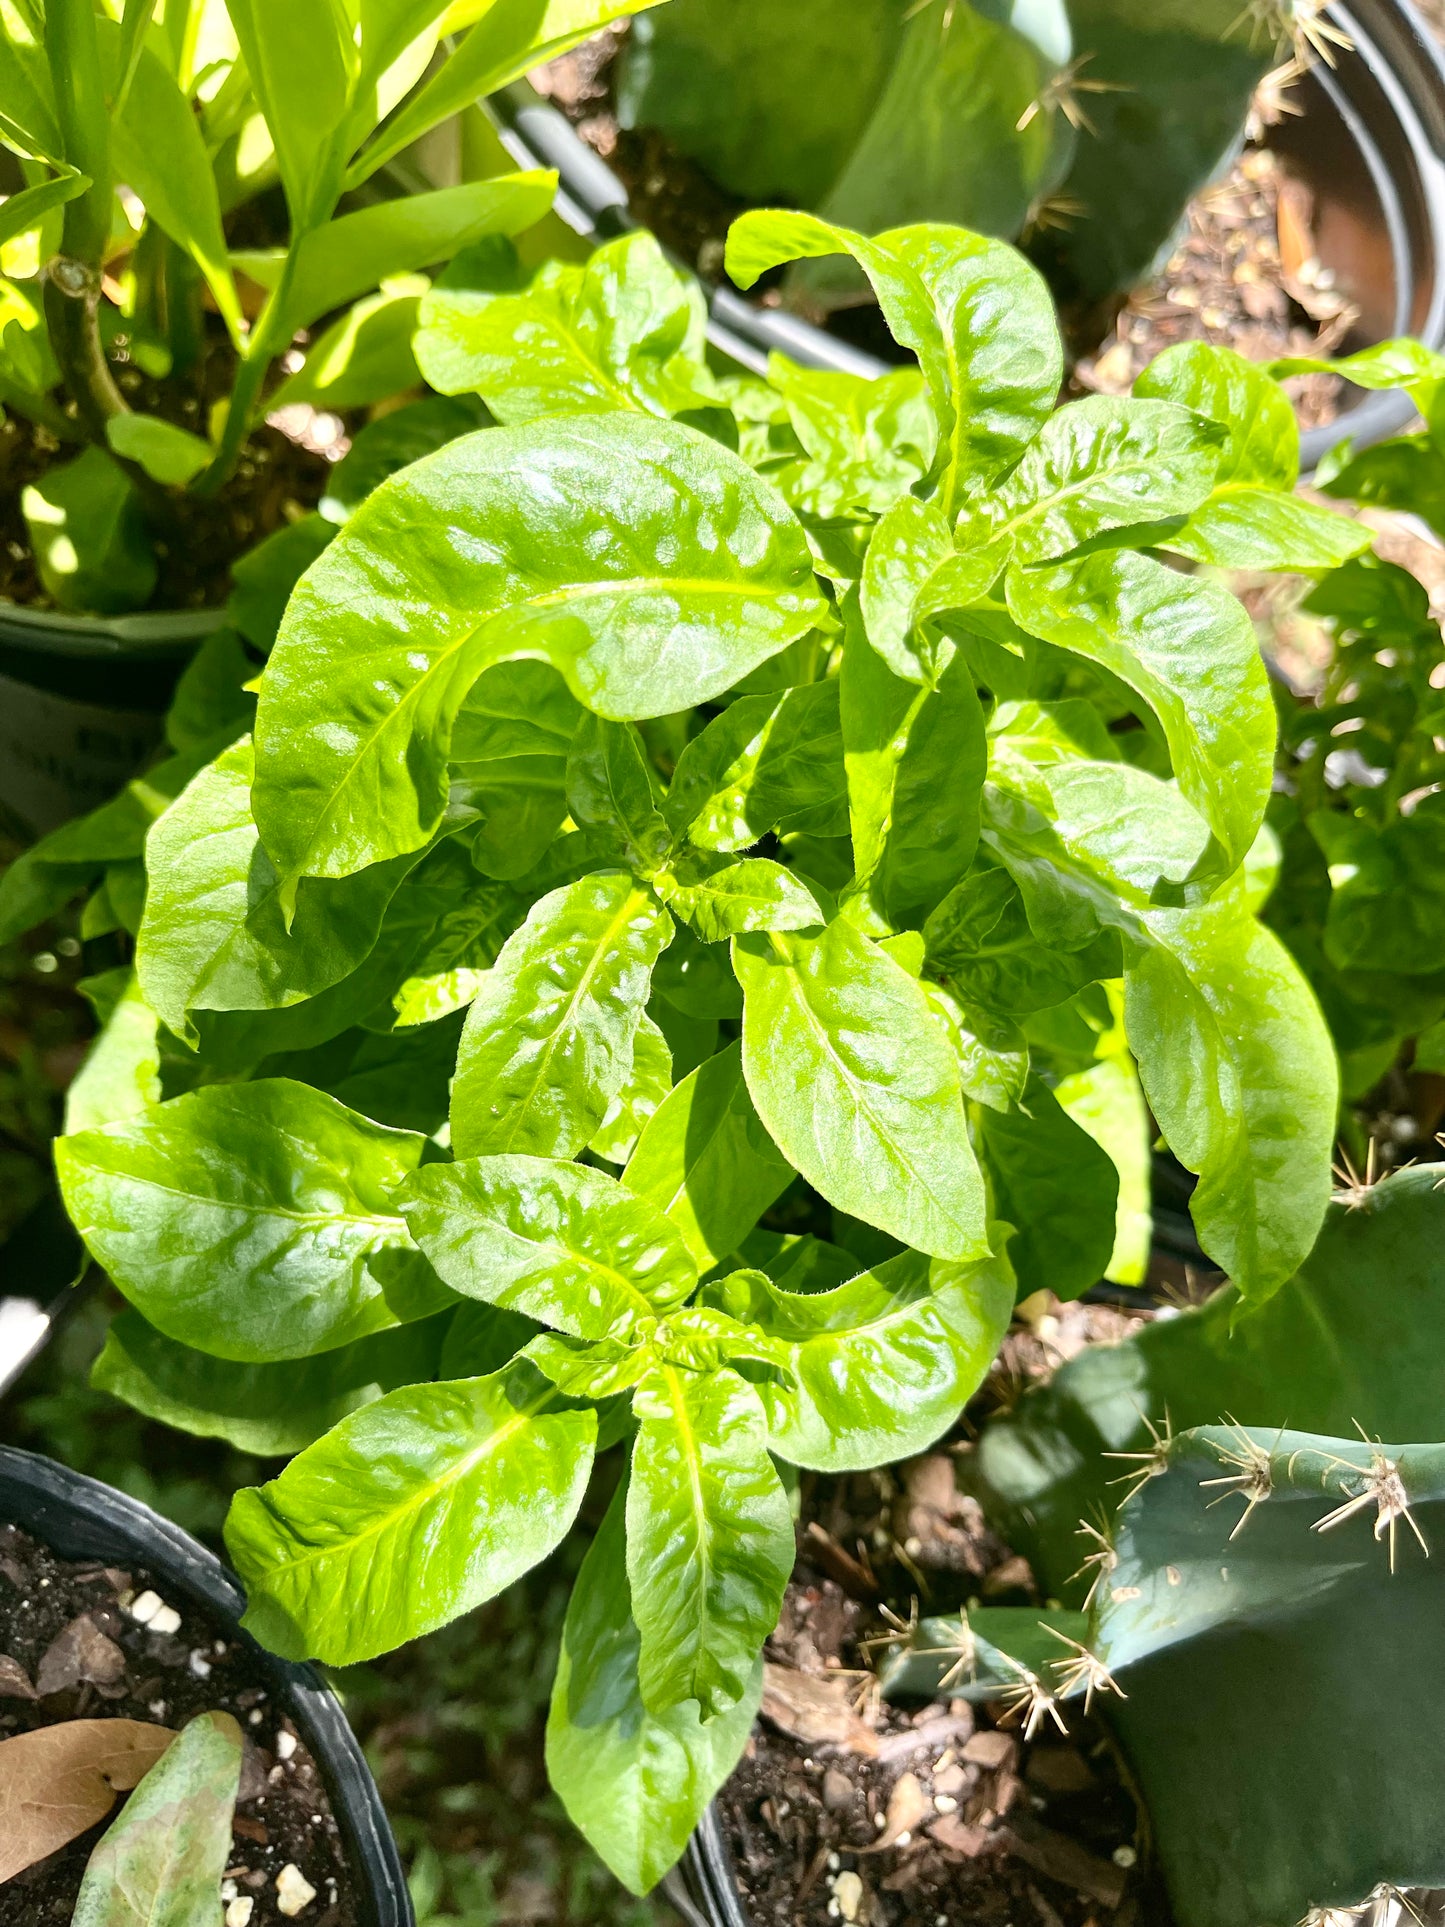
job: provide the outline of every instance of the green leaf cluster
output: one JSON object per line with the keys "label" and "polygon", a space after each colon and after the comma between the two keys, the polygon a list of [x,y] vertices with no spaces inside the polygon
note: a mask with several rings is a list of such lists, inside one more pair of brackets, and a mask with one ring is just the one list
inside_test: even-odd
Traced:
{"label": "green leaf cluster", "polygon": [[[741,220],[730,257],[740,279],[797,255],[851,254],[920,367],[872,383],[775,364],[770,380],[718,372],[703,358],[696,293],[643,234],[608,245],[584,269],[528,274],[492,245],[420,301],[417,357],[456,393],[353,474],[339,530],[292,591],[249,718],[182,752],[148,825],[137,794],[38,849],[0,905],[13,926],[99,875],[131,878],[135,969],[95,991],[110,1012],[59,1165],[70,1212],[132,1306],[114,1328],[98,1377],[145,1412],[293,1459],[234,1505],[227,1533],[259,1638],[340,1665],[421,1634],[495,1594],[571,1530],[599,1452],[622,1477],[571,1607],[548,1739],[553,1783],[620,1877],[641,1890],[670,1864],[743,1744],[794,1544],[784,1466],[851,1471],[917,1451],[946,1430],[990,1364],[1018,1292],[1138,1276],[1147,1251],[1149,1114],[1198,1182],[1198,1232],[1253,1307],[1306,1257],[1326,1207],[1336,1060],[1305,979],[1253,910],[1275,717],[1247,619],[1224,591],[1159,559],[1188,559],[1194,520],[1249,476],[1235,525],[1289,567],[1291,451],[1269,378],[1217,350],[1164,393],[1056,408],[1061,346],[1040,279],[1005,245],[942,226],[864,236],[778,213]],[[1258,399],[1254,418],[1224,404],[1234,383]],[[463,396],[495,423],[458,432]]]}

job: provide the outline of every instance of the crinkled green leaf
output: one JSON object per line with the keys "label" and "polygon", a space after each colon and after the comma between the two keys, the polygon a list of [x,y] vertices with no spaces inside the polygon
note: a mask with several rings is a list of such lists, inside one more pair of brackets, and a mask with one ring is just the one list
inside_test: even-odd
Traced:
{"label": "crinkled green leaf", "polygon": [[768,832],[837,835],[847,828],[846,789],[837,680],[789,688],[780,694],[741,696],[688,743],[678,760],[664,809],[670,826],[699,848],[729,852],[747,848]]}
{"label": "crinkled green leaf", "polygon": [[664,858],[669,840],[638,733],[634,727],[585,714],[571,742],[566,774],[568,807],[577,824],[614,834],[629,863],[650,875]]}
{"label": "crinkled green leaf", "polygon": [[451,1165],[434,1164],[417,1171],[400,1198],[412,1235],[452,1288],[584,1339],[624,1338],[682,1302],[696,1285],[697,1268],[681,1236],[653,1204],[595,1168],[551,1159],[515,1155],[467,1159]]}
{"label": "crinkled green leaf", "polygon": [[829,1472],[859,1470],[920,1452],[950,1427],[990,1366],[1012,1315],[1016,1287],[1007,1261],[992,1258],[969,1268],[907,1252],[830,1289],[784,1289],[756,1271],[743,1271],[706,1288],[703,1296],[781,1343],[780,1359],[793,1382],[771,1377],[757,1386],[767,1415],[769,1448],[791,1463]]}
{"label": "crinkled green leaf", "polygon": [[1024,630],[1109,669],[1149,704],[1164,730],[1179,788],[1209,824],[1220,848],[1201,865],[1201,878],[1212,882],[1236,868],[1254,841],[1270,790],[1276,729],[1274,709],[1253,626],[1241,604],[1221,587],[1186,577],[1140,554],[1115,549],[1046,569],[1011,569],[1008,579],[1009,609]]}
{"label": "crinkled green leaf", "polygon": [[1059,557],[1102,534],[1192,511],[1206,498],[1215,481],[1225,436],[1220,426],[1171,402],[1094,396],[1072,403],[1050,416],[1005,481],[993,493],[969,499],[957,533],[964,549],[1006,540],[1017,562],[1028,563]]}
{"label": "crinkled green leaf", "polygon": [[673,1061],[667,1039],[655,1020],[644,1011],[635,1038],[631,1073],[611,1103],[587,1148],[611,1163],[622,1166],[631,1158],[640,1134],[673,1089]]}
{"label": "crinkled green leaf", "polygon": [[627,409],[663,416],[712,403],[717,395],[702,357],[704,309],[696,284],[669,264],[653,234],[641,229],[603,244],[582,265],[547,262],[524,291],[490,293],[480,288],[436,287],[423,300],[415,351],[424,376],[441,393],[477,392],[500,422],[521,423],[548,416]]}
{"label": "crinkled green leaf", "polygon": [[306,1357],[442,1308],[450,1299],[411,1239],[393,1195],[421,1158],[423,1138],[374,1125],[322,1093],[283,1078],[209,1086],[115,1124],[58,1140],[55,1158],[67,1207],[96,1259],[140,1312],[165,1335],[219,1357],[257,1364]]}
{"label": "crinkled green leaf", "polygon": [[711,869],[693,880],[693,866],[680,866],[659,880],[659,892],[674,915],[682,918],[705,944],[717,943],[746,932],[805,928],[824,923],[825,916],[805,884],[782,865],[765,858],[746,858]]}
{"label": "crinkled green leaf", "polygon": [[820,932],[735,938],[733,959],[744,990],[743,1065],[750,1094],[766,1129],[789,1161],[829,1202],[928,1254],[973,1263],[988,1253],[983,1190],[964,1119],[957,1062],[919,984],[842,918]]}
{"label": "crinkled green leaf", "polygon": [[924,928],[929,968],[964,1006],[1018,1016],[1068,1001],[1085,983],[1118,975],[1121,967],[1118,937],[1106,931],[1078,950],[1062,950],[1039,938],[1030,926],[1020,891],[1005,869],[972,871],[938,906]]}
{"label": "crinkled green leaf", "polygon": [[413,859],[395,859],[343,880],[306,880],[300,887],[289,928],[281,906],[281,885],[252,820],[250,800],[254,761],[250,739],[245,737],[198,774],[146,836],[148,889],[135,958],[141,988],[152,1007],[177,1036],[195,1038],[190,1014],[197,1010],[270,1009],[298,1004],[338,983],[363,962],[375,944],[384,914]]}
{"label": "crinkled green leaf", "polygon": [[699,1268],[708,1268],[733,1251],[793,1178],[792,1168],[770,1139],[756,1113],[743,1076],[740,1044],[733,1044],[709,1058],[676,1086],[646,1125],[622,1176],[624,1185],[659,1209],[675,1224]]}
{"label": "crinkled green leaf", "polygon": [[342,523],[390,475],[467,433],[487,425],[487,413],[480,403],[470,399],[429,395],[367,422],[352,439],[349,449],[332,471],[319,506],[322,517],[334,523]]}
{"label": "crinkled green leaf", "polygon": [[934,682],[937,670],[937,645],[914,631],[917,598],[940,565],[955,555],[947,520],[937,505],[906,494],[885,513],[871,534],[860,585],[860,607],[868,640],[896,677],[917,683]]}
{"label": "crinkled green leaf", "polygon": [[671,920],[652,894],[623,871],[599,871],[542,898],[500,952],[469,1011],[458,1059],[452,1106],[453,1143],[458,1155],[521,1150],[545,1156],[573,1157],[587,1143],[630,1074],[636,1030],[649,994],[652,966],[672,935]]}
{"label": "crinkled green leaf", "polygon": [[1051,299],[1041,277],[1008,246],[961,229],[929,224],[895,228],[872,239],[800,212],[748,211],[733,223],[727,241],[726,270],[739,287],[748,288],[768,269],[793,260],[843,253],[851,255],[867,273],[894,338],[918,355],[939,425],[939,444],[929,476],[939,484],[940,507],[950,520],[969,485],[991,481],[1016,460],[1054,407],[1062,372],[1062,353]]}
{"label": "crinkled green leaf", "polygon": [[664,1716],[694,1700],[707,1720],[723,1714],[748,1694],[761,1644],[773,1629],[793,1562],[794,1538],[788,1499],[768,1453],[766,1423],[757,1390],[731,1371],[695,1372],[660,1360],[632,1396],[638,1426],[626,1506],[627,1570],[640,1644],[638,1671],[641,1699],[651,1714]]}
{"label": "crinkled green leaf", "polygon": [[383,483],[355,514],[294,595],[263,681],[257,724],[256,819],[268,850],[283,873],[341,875],[425,842],[446,804],[445,768],[453,720],[469,688],[490,662],[521,656],[553,661],[581,702],[613,719],[667,714],[716,694],[812,625],[820,611],[803,534],[778,498],[736,456],[676,425],[619,415],[551,421],[462,438]]}
{"label": "crinkled green leaf", "polygon": [[597,1419],[591,1410],[559,1409],[555,1390],[533,1367],[521,1361],[489,1376],[400,1389],[348,1416],[267,1485],[240,1490],[231,1504],[225,1532],[227,1550],[247,1589],[249,1605],[242,1625],[271,1650],[294,1659],[313,1656],[335,1666],[367,1659],[430,1631],[491,1598],[552,1551],[570,1529],[583,1496],[593,1455]]}

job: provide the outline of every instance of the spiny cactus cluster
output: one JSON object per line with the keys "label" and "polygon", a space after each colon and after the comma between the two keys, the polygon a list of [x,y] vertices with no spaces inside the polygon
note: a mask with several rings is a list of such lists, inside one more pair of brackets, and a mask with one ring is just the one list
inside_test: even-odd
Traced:
{"label": "spiny cactus cluster", "polygon": [[[1293,1927],[1350,1922],[1407,1927],[1420,1890],[1445,1887],[1445,1858],[1436,1793],[1445,1769],[1445,1443],[1410,1442],[1443,1407],[1445,1372],[1431,1339],[1445,1300],[1445,1194],[1432,1167],[1405,1171],[1334,1207],[1312,1261],[1258,1317],[1236,1323],[1230,1294],[1066,1368],[983,1435],[982,1493],[1066,1607],[971,1609],[953,1620],[925,1619],[894,1645],[879,1671],[890,1697],[945,1693],[1004,1704],[1028,1737],[1097,1701],[1117,1735],[1145,1799],[1179,1927]],[[1213,1399],[1219,1423],[1200,1422],[1201,1402]]]}

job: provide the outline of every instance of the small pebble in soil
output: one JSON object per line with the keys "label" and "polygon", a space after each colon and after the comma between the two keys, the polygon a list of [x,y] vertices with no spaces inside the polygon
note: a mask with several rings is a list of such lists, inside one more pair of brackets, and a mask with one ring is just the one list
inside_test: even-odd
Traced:
{"label": "small pebble in soil", "polygon": [[275,1743],[275,1752],[279,1761],[284,1762],[289,1761],[295,1752],[297,1743],[294,1735],[284,1729],[277,1731]]}
{"label": "small pebble in soil", "polygon": [[248,1927],[254,1910],[255,1900],[250,1896],[232,1898],[227,1904],[224,1917],[224,1927]]}
{"label": "small pebble in soil", "polygon": [[1132,1868],[1137,1864],[1137,1853],[1132,1846],[1125,1844],[1115,1849],[1112,1855],[1113,1863],[1125,1870]]}
{"label": "small pebble in soil", "polygon": [[277,1902],[278,1910],[288,1918],[297,1918],[316,1896],[316,1890],[293,1863],[287,1863],[276,1876]]}
{"label": "small pebble in soil", "polygon": [[834,1884],[834,1895],[843,1919],[852,1923],[858,1919],[863,1896],[863,1885],[860,1877],[856,1872],[848,1871],[839,1874]]}

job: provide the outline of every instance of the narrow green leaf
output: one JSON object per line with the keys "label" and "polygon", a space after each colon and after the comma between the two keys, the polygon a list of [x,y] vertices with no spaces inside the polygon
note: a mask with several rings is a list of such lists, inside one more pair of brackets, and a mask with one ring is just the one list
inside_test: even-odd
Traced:
{"label": "narrow green leaf", "polygon": [[64,1130],[67,1135],[102,1126],[139,1113],[158,1102],[161,1096],[160,1051],[156,1014],[141,995],[133,968],[123,966],[81,982],[79,987],[91,1002],[102,1027],[66,1092]]}
{"label": "narrow green leaf", "polygon": [[733,1251],[792,1180],[793,1170],[767,1135],[754,1109],[742,1071],[742,1046],[736,1042],[708,1059],[675,1087],[643,1130],[621,1180],[628,1189],[647,1200],[676,1224],[698,1267],[707,1269]]}
{"label": "narrow green leaf", "polygon": [[113,453],[136,463],[154,480],[166,486],[183,487],[209,465],[214,451],[204,439],[162,418],[129,411],[111,416],[106,422],[106,440]]}
{"label": "narrow green leaf", "polygon": [[294,595],[263,681],[257,723],[256,820],[276,866],[287,874],[345,874],[426,841],[447,804],[446,759],[453,720],[468,689],[488,663],[524,655],[553,661],[581,702],[612,719],[670,714],[720,692],[810,627],[821,612],[803,533],[779,499],[736,457],[682,427],[620,415],[546,422],[465,437],[382,484],[355,514]]}
{"label": "narrow green leaf", "polygon": [[336,133],[343,126],[357,57],[349,20],[337,0],[304,0],[280,10],[262,5],[262,0],[226,0],[228,12],[254,92],[270,132],[295,231],[303,232],[328,215],[340,186],[342,155],[336,151]]}
{"label": "narrow green leaf", "polygon": [[705,1720],[724,1713],[747,1695],[762,1642],[773,1629],[793,1562],[794,1541],[789,1502],[767,1451],[766,1422],[757,1391],[729,1369],[703,1374],[660,1360],[632,1397],[639,1424],[626,1505],[628,1579],[640,1638],[639,1685],[643,1703],[654,1716],[667,1715],[688,1701],[697,1701]]}
{"label": "narrow green leaf", "polygon": [[995,1214],[1016,1228],[1007,1248],[1021,1296],[1047,1289],[1063,1300],[1073,1300],[1104,1277],[1114,1246],[1120,1177],[1107,1153],[1062,1110],[1050,1089],[1035,1075],[1027,1083],[1018,1109],[1006,1113],[986,1107],[979,1114],[980,1155],[991,1178]]}
{"label": "narrow green leaf", "polygon": [[638,1022],[649,995],[652,967],[672,935],[671,919],[648,890],[623,871],[599,871],[542,898],[500,952],[469,1011],[458,1059],[452,1106],[453,1144],[459,1156],[521,1150],[544,1156],[573,1157],[588,1142],[630,1073]]}
{"label": "narrow green leaf", "polygon": [[1012,1315],[1016,1286],[1008,1262],[991,1258],[969,1268],[907,1252],[828,1290],[786,1290],[755,1271],[742,1271],[704,1289],[704,1298],[782,1345],[780,1356],[794,1382],[762,1381],[757,1387],[767,1415],[769,1447],[789,1463],[831,1472],[860,1470],[922,1451],[950,1427],[992,1363]]}
{"label": "narrow green leaf", "polygon": [[45,214],[85,193],[92,185],[89,177],[73,172],[67,172],[7,195],[0,205],[0,245],[37,226]]}
{"label": "narrow green leaf", "polygon": [[422,1635],[491,1598],[551,1552],[570,1530],[586,1486],[597,1432],[592,1410],[560,1410],[553,1387],[530,1365],[520,1362],[490,1376],[401,1389],[349,1416],[268,1484],[237,1493],[226,1522],[226,1547],[247,1588],[250,1606],[242,1623],[260,1642],[287,1658],[315,1657],[331,1665],[355,1664]]}
{"label": "narrow green leaf", "polygon": [[1176,531],[1163,536],[1161,546],[1200,562],[1224,568],[1319,571],[1335,568],[1369,548],[1375,533],[1367,525],[1289,494],[1241,484],[1219,485]]}
{"label": "narrow green leaf", "polygon": [[583,1339],[626,1338],[683,1302],[697,1283],[697,1269],[682,1239],[651,1203],[598,1170],[564,1161],[516,1155],[467,1159],[451,1165],[435,1164],[419,1169],[400,1196],[411,1233],[445,1281],[454,1289]]}
{"label": "narrow green leaf", "polygon": [[230,1712],[210,1711],[193,1717],[146,1774],[90,1854],[71,1916],[75,1927],[211,1927],[217,1915],[221,1881],[232,1855],[232,1821],[242,1767],[243,1739],[240,1726]]}
{"label": "narrow green leaf", "polygon": [[626,1485],[620,1487],[578,1574],[565,1622],[546,1735],[547,1774],[572,1819],[616,1876],[636,1894],[650,1890],[679,1857],[702,1813],[739,1758],[752,1727],[761,1693],[762,1663],[756,1660],[741,1697],[728,1709],[706,1720],[696,1702],[686,1702],[656,1716],[643,1703],[638,1676],[640,1637],[632,1615],[624,1526]]}
{"label": "narrow green leaf", "polygon": [[785,1156],[831,1203],[928,1254],[972,1263],[989,1253],[983,1189],[964,1119],[957,1064],[917,982],[841,918],[822,932],[742,937],[733,941],[734,963],[744,990],[743,1063],[748,1087],[763,1123]]}
{"label": "narrow green leaf", "polygon": [[392,1195],[420,1159],[425,1139],[372,1124],[322,1093],[283,1078],[210,1086],[118,1123],[58,1140],[55,1157],[67,1208],[96,1259],[145,1318],[168,1336],[219,1357],[257,1364],[310,1356],[439,1309],[450,1300],[408,1234]]}

